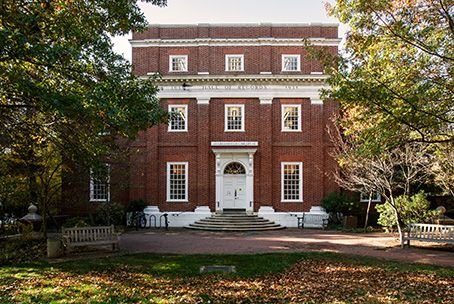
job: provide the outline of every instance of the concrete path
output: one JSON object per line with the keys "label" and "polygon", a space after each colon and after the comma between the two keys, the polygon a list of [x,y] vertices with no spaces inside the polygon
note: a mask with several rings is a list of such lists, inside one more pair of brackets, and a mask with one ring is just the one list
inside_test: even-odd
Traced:
{"label": "concrete path", "polygon": [[324,252],[334,252],[375,257],[385,259],[454,267],[454,246],[441,245],[430,243],[413,242],[411,248],[400,249],[397,236],[383,233],[370,233],[364,234],[342,233],[333,231],[289,229],[265,232],[231,233],[226,233],[195,231],[179,229],[174,229],[169,231],[161,230],[130,232],[126,233],[121,236],[120,246],[122,251],[185,254],[231,254],[250,253],[311,251]]}

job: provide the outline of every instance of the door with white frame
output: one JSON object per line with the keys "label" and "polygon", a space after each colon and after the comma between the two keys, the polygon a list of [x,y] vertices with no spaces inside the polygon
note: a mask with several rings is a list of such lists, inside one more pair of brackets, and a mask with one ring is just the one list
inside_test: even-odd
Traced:
{"label": "door with white frame", "polygon": [[246,168],[240,163],[233,161],[226,165],[224,169],[223,176],[223,187],[222,208],[223,210],[228,209],[237,209],[246,210],[248,206],[247,197]]}

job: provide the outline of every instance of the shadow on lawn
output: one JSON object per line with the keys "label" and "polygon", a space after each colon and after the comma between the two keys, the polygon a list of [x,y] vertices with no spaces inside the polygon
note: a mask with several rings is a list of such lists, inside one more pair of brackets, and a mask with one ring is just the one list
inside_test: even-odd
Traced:
{"label": "shadow on lawn", "polygon": [[[329,253],[305,253],[277,254],[241,255],[173,255],[139,254],[100,259],[90,259],[52,264],[41,262],[0,269],[0,276],[7,279],[0,283],[0,301],[14,297],[15,302],[67,302],[84,303],[89,300],[93,303],[135,303],[141,301],[145,303],[298,303],[310,301],[317,303],[332,302],[358,302],[377,303],[388,302],[392,303],[431,302],[449,303],[454,300],[454,269],[437,267],[386,262],[370,258],[352,257]],[[236,274],[199,274],[199,267],[204,265],[235,265],[238,271]]]}

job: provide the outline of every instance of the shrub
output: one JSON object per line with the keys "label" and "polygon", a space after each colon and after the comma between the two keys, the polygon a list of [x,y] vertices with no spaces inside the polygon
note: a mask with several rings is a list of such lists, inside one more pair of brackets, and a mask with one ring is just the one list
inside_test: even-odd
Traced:
{"label": "shrub", "polygon": [[145,208],[147,205],[144,200],[143,200],[139,199],[141,200],[136,200],[130,201],[127,208],[127,212],[142,212]]}
{"label": "shrub", "polygon": [[46,244],[45,240],[41,239],[29,239],[25,240],[21,239],[13,239],[1,240],[0,238],[0,265],[13,265],[18,263],[29,262],[35,261],[44,257],[46,253]]}
{"label": "shrub", "polygon": [[90,226],[88,218],[82,217],[75,217],[73,218],[67,219],[63,225],[63,227],[67,228],[78,227],[86,227]]}
{"label": "shrub", "polygon": [[[425,193],[423,191],[411,196],[403,195],[395,198],[395,206],[404,224],[407,225],[411,223],[424,223],[428,221],[433,217],[439,213],[435,210],[429,210],[430,204],[426,197]],[[392,231],[397,225],[394,209],[390,203],[386,201],[386,203],[377,205],[376,208],[380,215],[378,221],[378,223],[384,227],[388,231]]]}
{"label": "shrub", "polygon": [[123,205],[116,203],[103,203],[98,209],[94,216],[94,220],[97,225],[112,225],[112,224],[117,226],[125,224],[125,210]]}
{"label": "shrub", "polygon": [[330,214],[330,218],[333,223],[339,224],[343,215],[348,215],[358,208],[358,203],[351,200],[350,198],[343,194],[340,194],[336,192],[332,192],[322,199],[321,206]]}

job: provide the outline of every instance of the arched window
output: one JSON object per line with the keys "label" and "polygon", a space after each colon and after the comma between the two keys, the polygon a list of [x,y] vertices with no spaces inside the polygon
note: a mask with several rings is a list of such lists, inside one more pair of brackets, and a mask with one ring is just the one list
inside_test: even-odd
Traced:
{"label": "arched window", "polygon": [[224,170],[224,174],[247,174],[243,165],[237,162],[231,162],[226,166]]}

